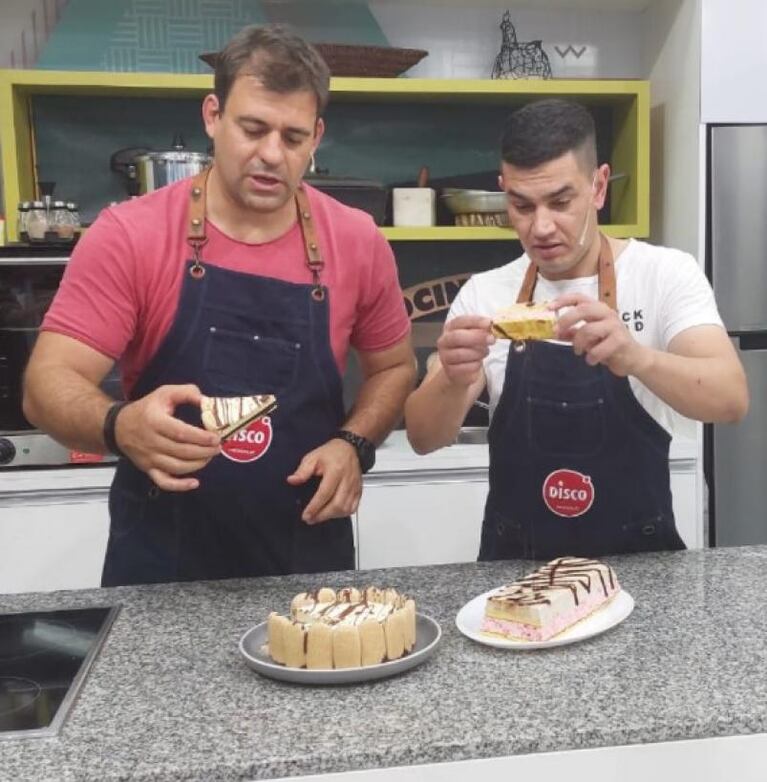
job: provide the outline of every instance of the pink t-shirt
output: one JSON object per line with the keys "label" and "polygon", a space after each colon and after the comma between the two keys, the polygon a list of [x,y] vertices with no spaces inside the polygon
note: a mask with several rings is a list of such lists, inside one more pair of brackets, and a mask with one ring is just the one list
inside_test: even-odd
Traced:
{"label": "pink t-shirt", "polygon": [[[192,255],[186,240],[186,219],[191,179],[187,179],[102,211],[75,249],[41,328],[69,336],[116,360],[120,358],[124,388],[128,393],[159,347],[175,317],[183,279],[184,264]],[[368,214],[345,205],[306,185],[324,264],[321,281],[329,288],[331,346],[340,374],[344,373],[349,345],[361,351],[378,351],[392,346],[407,336],[410,326],[404,305],[392,250]],[[202,253],[204,262],[231,270],[300,283],[312,283],[298,222],[283,236],[264,244],[249,244],[231,239],[207,221],[208,241]]]}

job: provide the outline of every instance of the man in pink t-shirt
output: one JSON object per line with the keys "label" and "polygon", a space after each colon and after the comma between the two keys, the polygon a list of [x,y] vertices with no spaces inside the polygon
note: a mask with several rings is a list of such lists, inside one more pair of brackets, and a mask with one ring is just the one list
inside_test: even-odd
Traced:
{"label": "man in pink t-shirt", "polygon": [[[375,448],[395,425],[414,380],[415,364],[392,251],[369,217],[300,182],[321,137],[329,84],[328,68],[313,48],[285,27],[247,27],[231,40],[217,60],[214,92],[203,101],[203,120],[216,152],[211,170],[103,211],[76,248],[38,339],[26,375],[24,410],[30,421],[72,448],[120,455],[110,497],[111,529],[102,579],[103,585],[337,570],[355,566],[350,518],[361,495],[361,474],[372,466]],[[278,409],[226,439],[199,426],[202,397],[238,397],[275,394]],[[364,380],[352,411],[344,414],[341,379],[350,345],[357,351]],[[127,401],[108,399],[98,385],[119,360]]]}

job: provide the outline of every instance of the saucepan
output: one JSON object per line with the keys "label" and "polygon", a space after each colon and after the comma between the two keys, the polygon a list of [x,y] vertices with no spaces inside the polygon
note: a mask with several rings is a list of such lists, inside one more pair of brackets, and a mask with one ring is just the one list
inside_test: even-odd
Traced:
{"label": "saucepan", "polygon": [[129,195],[144,194],[176,181],[195,175],[212,163],[211,154],[187,150],[182,137],[177,133],[169,150],[155,150],[145,147],[132,147],[119,150],[111,155],[110,168],[124,176]]}

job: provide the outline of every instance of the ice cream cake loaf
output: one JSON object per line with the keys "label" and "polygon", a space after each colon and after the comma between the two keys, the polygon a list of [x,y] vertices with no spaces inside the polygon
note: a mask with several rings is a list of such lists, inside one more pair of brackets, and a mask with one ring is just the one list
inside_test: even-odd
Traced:
{"label": "ice cream cake loaf", "polygon": [[346,588],[335,591],[330,588],[323,588],[314,592],[297,594],[292,600],[289,617],[273,612],[269,615],[267,624],[269,653],[273,660],[289,667],[317,669],[349,668],[373,665],[399,658],[413,650],[416,638],[414,600],[391,589],[368,588],[362,590]]}
{"label": "ice cream cake loaf", "polygon": [[539,569],[508,585],[501,587],[488,597],[480,630],[484,633],[512,640],[545,641],[557,635],[611,601],[621,588],[614,570],[608,565],[597,560],[567,556],[550,561]]}

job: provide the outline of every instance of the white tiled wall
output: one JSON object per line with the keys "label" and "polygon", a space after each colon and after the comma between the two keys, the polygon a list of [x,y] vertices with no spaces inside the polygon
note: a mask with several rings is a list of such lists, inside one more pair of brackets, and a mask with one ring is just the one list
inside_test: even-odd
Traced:
{"label": "white tiled wall", "polygon": [[[392,46],[427,49],[430,54],[408,72],[409,77],[466,78],[486,78],[490,76],[493,62],[501,47],[500,20],[509,3],[494,5],[466,3],[462,6],[438,6],[433,3],[414,2],[406,4],[392,3],[385,0],[372,0],[368,5]],[[642,27],[643,11],[603,11],[563,9],[512,8],[511,18],[519,41],[541,40],[550,61],[554,78],[644,78]]]}
{"label": "white tiled wall", "polygon": [[702,91],[702,119],[708,123],[767,123],[767,102],[761,85],[767,63],[767,50],[764,44],[767,25],[767,4],[762,0],[737,0],[737,14],[732,3],[725,0],[707,0],[702,6],[702,58],[701,69]]}

